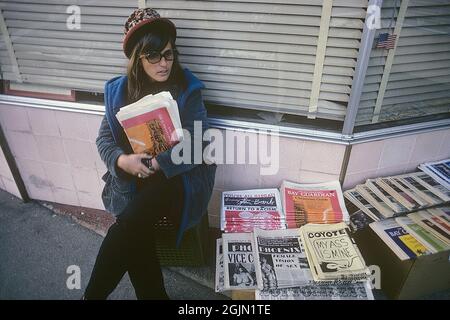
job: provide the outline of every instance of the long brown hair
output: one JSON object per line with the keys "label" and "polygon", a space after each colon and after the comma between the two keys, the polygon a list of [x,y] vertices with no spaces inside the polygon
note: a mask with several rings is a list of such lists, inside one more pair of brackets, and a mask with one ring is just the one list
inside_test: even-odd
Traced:
{"label": "long brown hair", "polygon": [[128,86],[127,90],[128,98],[128,104],[136,101],[148,94],[153,94],[165,90],[171,92],[175,99],[179,91],[185,89],[186,85],[186,80],[181,66],[178,60],[178,54],[176,53],[174,59],[170,76],[168,80],[164,83],[150,82],[141,62],[140,56],[151,50],[162,51],[170,41],[172,48],[176,52],[175,41],[167,33],[154,31],[145,34],[138,40],[132,51],[128,65],[127,71],[128,81]]}

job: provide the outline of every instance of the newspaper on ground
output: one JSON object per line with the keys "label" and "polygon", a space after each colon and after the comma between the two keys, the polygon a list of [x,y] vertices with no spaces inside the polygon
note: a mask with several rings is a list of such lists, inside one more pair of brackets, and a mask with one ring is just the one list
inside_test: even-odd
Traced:
{"label": "newspaper on ground", "polygon": [[259,289],[270,290],[289,287],[293,287],[310,282],[313,278],[309,267],[305,251],[301,242],[299,229],[292,229],[268,231],[259,229],[255,229],[253,234],[255,246],[257,252],[256,259],[256,274],[258,279],[262,279],[259,283]]}
{"label": "newspaper on ground", "polygon": [[255,300],[375,300],[371,289],[371,285],[369,281],[364,282],[346,283],[338,282],[334,283],[322,282],[324,283],[319,282],[303,285],[298,287],[269,290],[255,290]]}

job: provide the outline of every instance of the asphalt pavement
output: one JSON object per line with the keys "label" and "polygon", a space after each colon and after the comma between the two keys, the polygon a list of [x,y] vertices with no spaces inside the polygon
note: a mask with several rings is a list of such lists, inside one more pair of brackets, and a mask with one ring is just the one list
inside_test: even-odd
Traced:
{"label": "asphalt pavement", "polygon": [[[68,216],[58,214],[35,201],[24,203],[19,199],[0,189],[0,300],[65,300],[80,299],[85,289],[93,267],[97,253],[102,241],[102,236],[80,225]],[[224,295],[215,293],[213,289],[214,274],[210,266],[200,268],[163,268],[166,290],[170,298],[174,300],[210,300],[229,299]],[[109,299],[114,300],[136,300],[135,292],[126,274]]]}

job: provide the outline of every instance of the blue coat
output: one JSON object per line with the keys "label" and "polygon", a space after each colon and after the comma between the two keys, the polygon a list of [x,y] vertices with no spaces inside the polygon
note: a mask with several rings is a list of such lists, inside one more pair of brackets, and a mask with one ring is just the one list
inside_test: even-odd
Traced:
{"label": "blue coat", "polygon": [[[128,154],[132,153],[131,147],[123,130],[115,116],[119,109],[126,104],[127,76],[119,76],[108,81],[105,85],[105,116],[102,121],[96,143],[101,159],[105,162],[108,172],[102,177],[106,183],[101,196],[106,209],[113,214],[119,214],[133,198],[136,193],[136,178],[117,167],[117,158],[124,153]],[[184,189],[184,201],[180,226],[177,238],[177,245],[179,245],[185,231],[199,223],[207,210],[207,206],[211,196],[214,184],[216,165],[198,164],[174,164],[170,158],[171,148],[156,157],[161,169],[167,178],[181,175]],[[205,86],[189,70],[185,69],[185,76],[188,84],[186,89],[179,94],[177,100],[182,126],[191,133],[191,137],[194,137],[194,121],[202,120],[202,131],[208,129],[207,113],[202,100],[201,90]]]}

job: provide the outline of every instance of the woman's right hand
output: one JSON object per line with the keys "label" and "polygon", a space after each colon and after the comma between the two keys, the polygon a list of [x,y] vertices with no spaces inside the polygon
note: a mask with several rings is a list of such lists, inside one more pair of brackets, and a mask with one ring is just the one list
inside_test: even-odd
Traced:
{"label": "woman's right hand", "polygon": [[144,158],[151,159],[150,155],[143,153],[138,154],[124,154],[120,155],[117,161],[117,166],[126,172],[134,176],[139,176],[142,178],[147,178],[154,173],[140,161]]}

